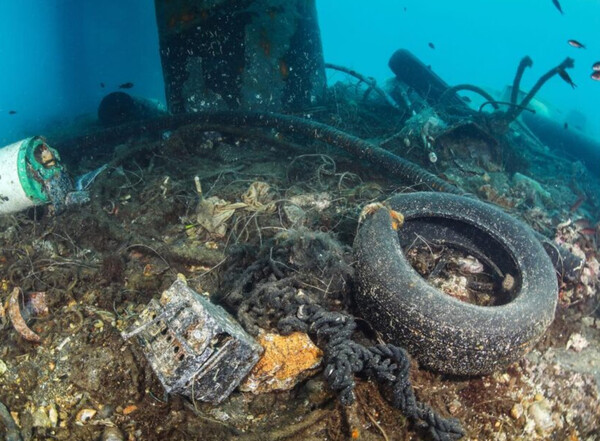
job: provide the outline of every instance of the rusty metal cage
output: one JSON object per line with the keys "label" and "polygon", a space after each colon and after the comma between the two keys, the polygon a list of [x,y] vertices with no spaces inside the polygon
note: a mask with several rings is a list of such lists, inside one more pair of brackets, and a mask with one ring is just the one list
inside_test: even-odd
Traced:
{"label": "rusty metal cage", "polygon": [[195,292],[183,280],[176,280],[162,295],[160,301],[152,299],[128,333],[122,334],[125,339],[136,336],[148,361],[167,392],[185,395],[194,399],[218,404],[230,395],[256,363],[262,351],[261,346],[221,307],[211,303],[208,298]]}

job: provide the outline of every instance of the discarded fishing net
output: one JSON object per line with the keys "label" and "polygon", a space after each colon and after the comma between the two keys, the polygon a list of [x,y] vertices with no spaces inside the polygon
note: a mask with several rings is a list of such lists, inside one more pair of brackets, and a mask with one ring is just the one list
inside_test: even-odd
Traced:
{"label": "discarded fishing net", "polygon": [[[389,344],[380,344],[368,347],[351,340],[357,325],[352,316],[340,310],[343,300],[349,296],[350,284],[353,271],[350,265],[351,252],[327,234],[305,230],[291,230],[280,234],[266,244],[252,257],[246,248],[232,255],[232,261],[225,274],[225,280],[230,288],[220,295],[221,301],[237,310],[238,319],[250,334],[257,335],[260,329],[275,328],[284,335],[298,330],[307,333],[324,352],[325,376],[330,387],[339,394],[341,404],[348,405],[354,402],[355,374],[365,373],[391,389],[391,404],[400,410],[418,427],[428,431],[434,440],[447,441],[461,438],[464,434],[457,420],[443,418],[428,405],[418,401],[412,388],[409,376],[410,361],[407,354],[402,348]],[[252,263],[242,272],[240,268],[252,259]]]}

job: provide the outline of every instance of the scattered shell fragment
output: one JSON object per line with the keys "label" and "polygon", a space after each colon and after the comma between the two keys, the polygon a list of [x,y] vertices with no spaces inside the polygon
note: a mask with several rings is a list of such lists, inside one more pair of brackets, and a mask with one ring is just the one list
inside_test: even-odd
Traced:
{"label": "scattered shell fragment", "polygon": [[288,390],[304,379],[313,374],[322,361],[322,351],[312,343],[308,335],[300,332],[295,332],[286,336],[270,333],[262,334],[258,340],[265,350],[263,354],[244,382],[240,387],[240,390],[258,394],[275,390]]}
{"label": "scattered shell fragment", "polygon": [[7,367],[5,362],[4,361],[0,359],[0,376],[1,376],[7,371]]}
{"label": "scattered shell fragment", "polygon": [[325,192],[320,193],[302,194],[290,197],[289,202],[298,206],[302,208],[310,208],[320,212],[330,207],[331,205],[331,196]]}
{"label": "scattered shell fragment", "polygon": [[462,405],[459,400],[456,399],[451,402],[450,402],[448,406],[448,410],[451,415],[457,415],[462,408]]}
{"label": "scattered shell fragment", "polygon": [[76,420],[77,424],[81,425],[86,422],[93,418],[97,412],[95,409],[85,408],[79,411],[76,416]]}
{"label": "scattered shell fragment", "polygon": [[475,257],[468,255],[470,256],[459,258],[457,261],[459,269],[462,273],[473,274],[477,274],[483,272],[484,268],[483,264]]}
{"label": "scattered shell fragment", "polygon": [[515,286],[515,281],[514,277],[510,274],[507,273],[504,278],[502,284],[502,289],[505,291],[511,291]]}
{"label": "scattered shell fragment", "polygon": [[535,423],[535,426],[538,431],[543,433],[551,431],[555,426],[551,413],[545,404],[545,402],[535,402],[529,407],[528,412],[531,417]]}
{"label": "scattered shell fragment", "polygon": [[102,434],[101,441],[124,441],[124,436],[120,429],[116,427],[106,427],[103,432]]}
{"label": "scattered shell fragment", "polygon": [[566,345],[567,350],[570,348],[577,352],[581,352],[585,348],[589,346],[589,341],[579,333],[573,333],[569,338]]}
{"label": "scattered shell fragment", "polygon": [[510,413],[511,417],[515,420],[519,418],[523,415],[524,411],[523,405],[519,403],[516,403],[511,409]]}
{"label": "scattered shell fragment", "polygon": [[50,421],[52,427],[57,427],[58,423],[58,412],[55,404],[53,403],[48,406],[48,417]]}
{"label": "scattered shell fragment", "polygon": [[46,412],[44,407],[39,407],[32,412],[32,427],[48,428],[52,427],[51,421]]}
{"label": "scattered shell fragment", "polygon": [[32,342],[41,342],[41,337],[31,330],[27,325],[21,314],[19,306],[20,289],[17,287],[15,287],[12,292],[10,296],[8,310],[10,318],[16,331],[25,339]]}
{"label": "scattered shell fragment", "polygon": [[132,404],[127,406],[122,410],[123,415],[128,415],[136,411],[137,410],[137,406]]}

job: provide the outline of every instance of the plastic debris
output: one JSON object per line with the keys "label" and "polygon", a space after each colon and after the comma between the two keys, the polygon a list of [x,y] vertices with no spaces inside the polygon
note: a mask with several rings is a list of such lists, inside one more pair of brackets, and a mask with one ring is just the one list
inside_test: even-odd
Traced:
{"label": "plastic debris", "polygon": [[247,206],[243,208],[249,211],[263,211],[269,213],[275,212],[276,207],[269,196],[270,186],[264,182],[257,181],[252,183],[247,191],[242,196],[242,200]]}
{"label": "plastic debris", "polygon": [[75,191],[81,191],[86,190],[93,182],[99,174],[103,172],[108,166],[108,164],[104,164],[104,165],[96,169],[86,173],[76,178],[75,183]]}
{"label": "plastic debris", "polygon": [[240,390],[258,394],[278,390],[289,390],[301,381],[315,373],[321,362],[323,353],[311,340],[306,333],[295,332],[287,336],[271,333],[265,333],[259,336],[258,341],[265,351],[240,388]]}
{"label": "plastic debris", "polygon": [[224,237],[227,229],[226,221],[234,215],[236,209],[245,207],[247,204],[241,203],[230,204],[226,201],[215,196],[201,200],[198,208],[197,219],[198,222],[204,229],[218,237]]}
{"label": "plastic debris", "polygon": [[572,333],[569,338],[566,345],[566,350],[571,349],[576,352],[580,352],[584,349],[590,345],[589,341],[579,333]]}
{"label": "plastic debris", "polygon": [[178,279],[161,296],[160,303],[153,299],[142,313],[131,331],[122,336],[127,339],[135,335],[140,343],[144,354],[167,392],[185,395],[197,400],[218,404],[229,396],[258,361],[262,348],[224,309],[211,303],[207,297],[200,295],[187,286],[183,280]]}
{"label": "plastic debris", "polygon": [[[198,207],[197,220],[200,225],[210,233],[218,237],[224,237],[227,229],[227,222],[234,214],[236,210],[241,209],[253,212],[263,212],[270,213],[274,212],[276,208],[269,195],[270,189],[269,185],[263,182],[258,181],[252,183],[249,188],[242,196],[242,202],[230,203],[215,196],[201,200]],[[198,183],[195,183],[198,191]]]}

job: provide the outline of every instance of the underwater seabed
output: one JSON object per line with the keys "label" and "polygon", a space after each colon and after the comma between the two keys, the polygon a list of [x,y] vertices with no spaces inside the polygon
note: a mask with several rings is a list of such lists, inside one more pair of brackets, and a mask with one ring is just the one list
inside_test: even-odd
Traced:
{"label": "underwater seabed", "polygon": [[[356,306],[352,247],[362,207],[414,188],[345,151],[316,140],[278,133],[191,124],[77,148],[55,139],[47,141],[60,152],[74,176],[110,163],[90,187],[90,203],[53,217],[45,206],[0,218],[0,324],[0,401],[9,409],[0,416],[6,439],[112,440],[268,440],[427,439],[427,434],[389,403],[390,390],[367,375],[357,375],[352,405],[343,405],[327,383],[322,351],[306,342],[281,342],[287,364],[297,366],[275,382],[259,377],[260,388],[247,383],[218,406],[166,393],[135,339],[124,341],[122,333],[129,330],[152,299],[158,299],[181,273],[195,292],[205,293],[239,319],[248,332],[277,329],[278,312],[248,300],[258,287],[305,295],[326,310],[356,316],[354,340],[369,347],[381,338]],[[353,84],[339,83],[332,88],[327,106],[313,109],[310,117],[368,140],[415,163],[463,191],[497,205],[558,242],[582,260],[575,280],[561,280],[555,321],[526,357],[491,375],[468,378],[436,374],[410,363],[410,378],[417,398],[446,418],[457,418],[468,440],[596,439],[600,430],[600,319],[598,301],[599,184],[581,165],[560,160],[518,128],[500,141],[484,135],[477,125],[446,126],[436,112],[419,112],[403,123],[400,109],[392,112],[384,103]],[[447,264],[431,283],[447,294],[472,303],[493,304],[493,286],[472,257],[452,249],[444,254]],[[422,274],[428,274],[444,252],[424,244],[410,250],[411,263]],[[28,331],[8,317],[15,313],[15,299],[30,331],[39,336],[39,343],[27,341]],[[36,310],[33,293],[44,292],[47,312]],[[291,352],[296,343],[306,350]]]}

